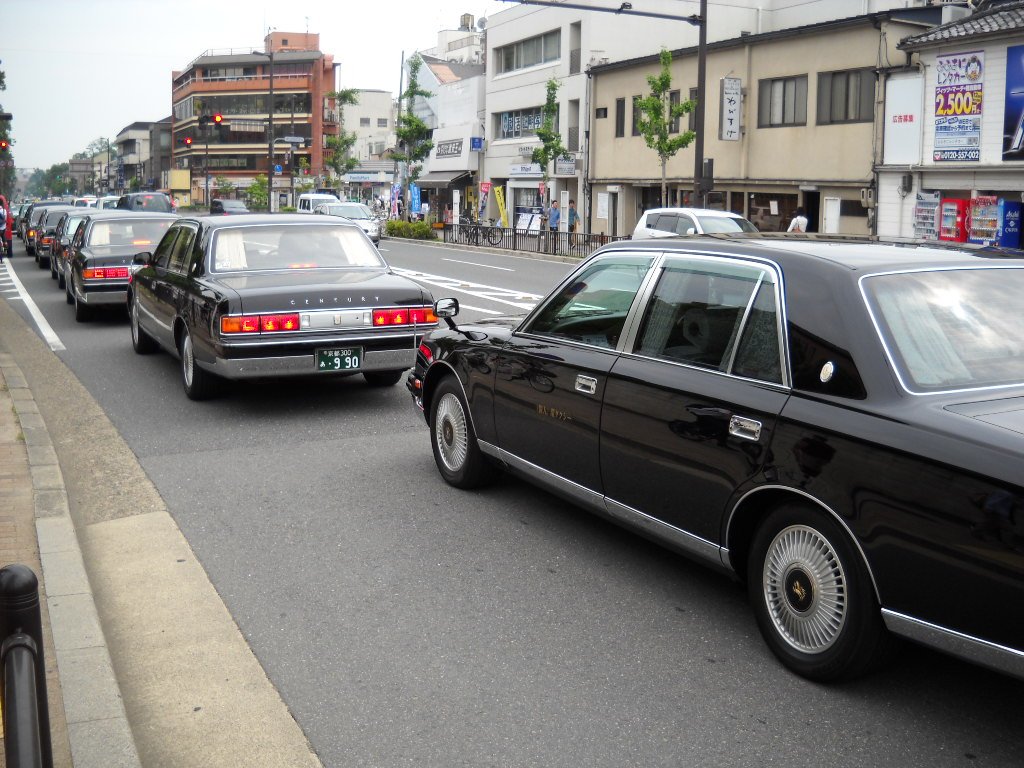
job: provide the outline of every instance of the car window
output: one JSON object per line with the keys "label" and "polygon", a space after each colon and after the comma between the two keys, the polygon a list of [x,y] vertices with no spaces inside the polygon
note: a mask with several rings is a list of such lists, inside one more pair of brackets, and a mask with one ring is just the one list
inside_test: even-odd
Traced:
{"label": "car window", "polygon": [[361,230],[352,225],[312,224],[267,225],[227,228],[216,231],[212,243],[212,268],[215,272],[346,267],[382,267],[386,266],[376,249],[366,239]]}
{"label": "car window", "polygon": [[642,256],[625,256],[599,261],[577,275],[554,296],[549,301],[524,330],[528,333],[556,337],[604,347],[615,347],[621,332],[629,309],[653,259]]}
{"label": "car window", "polygon": [[711,263],[696,259],[671,261],[661,274],[642,320],[635,351],[640,354],[779,383],[782,371],[775,294],[775,283],[770,271],[758,265]]}
{"label": "car window", "polygon": [[680,214],[674,230],[676,234],[685,235],[694,234],[699,231],[693,219],[688,214]]}
{"label": "car window", "polygon": [[168,270],[179,273],[184,273],[188,262],[195,239],[197,228],[189,226],[181,226],[181,232],[175,241],[171,250],[168,265]]}
{"label": "car window", "polygon": [[131,219],[127,220],[95,221],[90,233],[88,241],[89,247],[130,246],[135,246],[139,251],[146,250],[160,239],[172,222],[172,219],[152,220]]}
{"label": "car window", "polygon": [[181,231],[182,227],[172,227],[167,231],[159,242],[153,253],[153,261],[154,265],[160,268],[167,269],[175,241]]}
{"label": "car window", "polygon": [[1024,382],[1024,346],[1020,342],[1018,308],[1024,289],[1024,269],[955,269],[912,272],[873,276],[863,279],[863,289],[890,356],[905,387],[921,392],[1014,385]]}
{"label": "car window", "polygon": [[648,227],[656,230],[675,233],[678,220],[678,215],[664,213],[655,215],[650,217]]}
{"label": "car window", "polygon": [[758,232],[757,228],[745,219],[725,216],[700,216],[699,219],[703,232],[708,233],[751,232]]}

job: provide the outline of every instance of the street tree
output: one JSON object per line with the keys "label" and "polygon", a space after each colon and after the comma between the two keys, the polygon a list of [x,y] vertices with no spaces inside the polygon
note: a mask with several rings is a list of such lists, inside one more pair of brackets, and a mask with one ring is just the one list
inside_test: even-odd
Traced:
{"label": "street tree", "polygon": [[[398,116],[396,132],[399,148],[393,155],[394,159],[407,164],[407,172],[403,181],[403,199],[408,203],[409,198],[408,191],[409,185],[418,180],[422,167],[422,161],[429,155],[434,143],[430,140],[431,130],[414,112],[416,98],[430,98],[433,94],[420,86],[417,76],[424,62],[420,56],[415,55],[408,60],[409,76],[409,85],[400,97],[405,103],[404,111]],[[408,220],[411,213],[407,204],[404,217]]]}
{"label": "street tree", "polygon": [[349,132],[345,131],[344,112],[344,107],[358,104],[358,89],[341,89],[327,93],[327,97],[334,100],[335,105],[338,110],[339,124],[339,134],[335,136],[328,136],[326,140],[327,148],[330,152],[327,161],[327,165],[336,177],[341,177],[358,166],[358,159],[352,156],[351,151],[357,139],[355,132]]}
{"label": "street tree", "polygon": [[265,173],[261,175],[257,175],[246,191],[251,207],[258,209],[267,207],[269,199],[267,177]]}
{"label": "street tree", "polygon": [[234,189],[234,182],[228,177],[222,174],[216,176],[214,180],[214,184],[217,196],[223,198],[230,196]]}
{"label": "street tree", "polygon": [[563,145],[558,125],[558,110],[557,93],[561,84],[553,78],[546,83],[546,101],[542,108],[542,126],[536,130],[536,135],[542,145],[534,149],[531,156],[531,161],[541,166],[543,179],[546,187],[550,177],[549,170],[550,163],[558,158],[569,157],[568,152]]}
{"label": "street tree", "polygon": [[[16,178],[13,156],[13,143],[10,136],[10,122],[5,120],[0,120],[0,140],[6,142],[5,148],[0,153],[0,192],[6,196],[11,197],[15,188]],[[6,77],[4,71],[0,70],[0,91],[6,90]],[[2,104],[0,104],[0,112],[4,111]]]}
{"label": "street tree", "polygon": [[659,74],[646,76],[652,93],[638,100],[635,107],[640,114],[636,124],[648,147],[654,150],[659,157],[661,165],[661,202],[663,207],[667,207],[667,163],[679,150],[688,146],[697,136],[691,129],[679,134],[680,118],[695,108],[696,102],[692,100],[672,104],[671,52],[662,48],[660,55],[661,70]]}

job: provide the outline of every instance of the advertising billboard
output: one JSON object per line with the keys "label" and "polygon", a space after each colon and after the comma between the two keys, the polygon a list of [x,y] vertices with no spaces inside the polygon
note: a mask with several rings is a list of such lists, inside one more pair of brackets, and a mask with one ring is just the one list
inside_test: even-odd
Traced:
{"label": "advertising billboard", "polygon": [[984,71],[984,51],[973,51],[938,56],[936,60],[936,83],[934,109],[935,125],[933,157],[934,162],[949,162],[980,161]]}

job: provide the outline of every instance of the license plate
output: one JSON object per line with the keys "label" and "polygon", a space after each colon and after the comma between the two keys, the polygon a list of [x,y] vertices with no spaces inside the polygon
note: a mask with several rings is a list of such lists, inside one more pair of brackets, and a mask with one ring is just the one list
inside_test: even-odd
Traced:
{"label": "license plate", "polygon": [[358,370],[361,366],[363,349],[359,347],[346,348],[316,349],[316,371],[321,372],[341,372]]}

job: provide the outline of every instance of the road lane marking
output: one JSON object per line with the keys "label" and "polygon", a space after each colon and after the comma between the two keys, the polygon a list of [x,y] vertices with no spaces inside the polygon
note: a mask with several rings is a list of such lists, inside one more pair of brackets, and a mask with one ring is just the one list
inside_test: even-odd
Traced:
{"label": "road lane marking", "polygon": [[45,318],[22,284],[9,260],[3,261],[3,267],[20,294],[19,298],[24,301],[25,305],[36,324],[43,338],[54,352],[67,349]]}
{"label": "road lane marking", "polygon": [[491,265],[483,264],[446,258],[443,261],[456,263],[475,266],[511,272],[515,271],[514,269],[495,266]]}
{"label": "road lane marking", "polygon": [[489,301],[508,305],[521,310],[529,310],[533,308],[542,296],[483,284],[470,283],[460,279],[425,273],[419,271],[392,267],[393,271],[416,281],[466,294]]}

